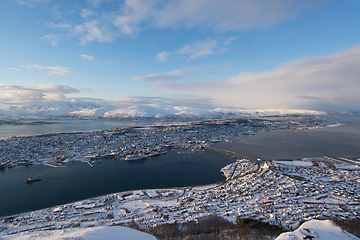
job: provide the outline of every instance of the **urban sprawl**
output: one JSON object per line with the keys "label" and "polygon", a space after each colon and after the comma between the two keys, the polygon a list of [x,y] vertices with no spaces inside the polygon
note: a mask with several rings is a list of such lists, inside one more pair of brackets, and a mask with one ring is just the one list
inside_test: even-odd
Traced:
{"label": "urban sprawl", "polygon": [[3,217],[0,226],[0,236],[23,232],[84,227],[124,225],[135,223],[143,228],[161,224],[182,223],[192,221],[211,215],[217,215],[233,221],[238,217],[255,219],[293,229],[301,222],[313,219],[328,219],[334,217],[346,219],[359,218],[360,206],[360,161],[356,157],[349,159],[342,158],[336,159],[327,156],[313,158],[281,160],[270,160],[252,159],[230,151],[211,147],[213,143],[221,141],[230,142],[230,137],[244,134],[252,135],[259,131],[286,129],[302,130],[327,126],[331,124],[318,119],[306,118],[289,118],[280,120],[251,119],[245,120],[214,120],[138,128],[112,129],[87,133],[60,134],[52,135],[8,138],[0,140],[1,164],[4,168],[24,164],[45,164],[51,167],[66,166],[66,162],[80,160],[91,166],[93,161],[111,157],[129,160],[151,157],[164,153],[171,149],[177,149],[183,153],[190,153],[204,149],[222,152],[234,158],[233,163],[221,169],[226,178],[224,182],[211,185],[164,189],[154,189],[130,191],[112,194],[26,213]]}

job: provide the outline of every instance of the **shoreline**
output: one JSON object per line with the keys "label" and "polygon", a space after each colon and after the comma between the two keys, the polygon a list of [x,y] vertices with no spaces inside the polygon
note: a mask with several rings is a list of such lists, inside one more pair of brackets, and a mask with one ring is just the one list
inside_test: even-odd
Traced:
{"label": "shoreline", "polygon": [[[223,142],[219,142],[212,145],[213,146],[219,146],[224,145],[230,148],[232,146],[236,146],[238,143],[231,138],[228,136],[223,135],[219,140]],[[205,126],[195,126],[187,127],[189,126],[183,127],[184,130],[181,130],[182,133],[187,133],[191,135],[188,136],[192,136],[191,134],[201,134],[200,129],[201,129]],[[206,131],[217,129],[217,130],[226,129],[226,128],[231,130],[235,127],[231,124],[226,123],[225,125],[220,125],[212,126],[207,128]],[[263,131],[257,131],[256,135],[252,137],[250,133],[249,136],[246,135],[237,137],[237,138],[241,138],[246,136],[246,139],[252,139],[258,135],[258,136],[264,133],[279,132],[283,132],[278,130],[279,131],[267,131],[269,132]],[[199,189],[199,193],[207,194],[204,192],[209,192],[212,190],[204,189],[203,188],[208,185],[203,185],[198,187]],[[111,195],[118,195],[124,192],[117,192],[115,193],[114,193],[102,195],[99,196],[103,197]],[[91,197],[93,198],[89,198],[74,202],[80,202],[89,201],[93,199],[98,197]],[[138,190],[132,191],[134,190],[125,191],[125,194],[127,192],[146,191],[146,189],[144,190]],[[171,188],[161,189],[155,188],[157,189],[147,189],[150,190],[157,190],[161,191],[163,190],[170,189]],[[146,129],[142,129],[138,132],[143,131],[147,131]],[[182,189],[188,189],[189,187],[182,187]],[[49,208],[45,208],[47,209],[37,210],[40,211],[44,211]],[[225,140],[230,139],[232,140],[232,142],[228,141]],[[250,130],[245,128],[246,132]],[[214,184],[210,184],[209,186],[214,186]],[[219,188],[217,185],[214,189]],[[298,131],[290,131],[293,133]],[[212,144],[211,141],[209,141],[209,144]],[[195,188],[190,186],[190,189]],[[132,200],[135,201],[139,201],[136,199]],[[130,133],[134,135],[134,132]],[[161,135],[164,132],[160,132]],[[244,129],[243,126],[240,128]],[[289,131],[283,131],[286,132],[291,132]],[[254,129],[259,130],[259,129],[254,128]],[[172,200],[174,199],[170,200],[168,201],[174,201]],[[62,206],[60,205],[55,205],[58,206]],[[142,134],[139,136],[143,136]],[[212,139],[214,138],[210,138],[210,140]],[[32,212],[28,212],[26,213],[30,213]],[[220,194],[221,196],[221,193],[217,193]],[[71,202],[72,203],[67,203],[69,204],[73,203]],[[53,214],[53,212],[50,213]],[[294,128],[289,128],[292,129]],[[138,134],[140,133],[135,133]],[[240,152],[243,153],[245,152]],[[215,190],[218,191],[220,190]],[[197,192],[196,195],[198,194]]]}
{"label": "shoreline", "polygon": [[[296,227],[301,221],[290,221],[290,215],[279,222],[273,220],[272,214],[259,215],[255,209],[272,205],[276,198],[270,196],[275,196],[285,202],[279,204],[280,209],[297,209],[310,215],[304,219],[301,214],[295,215],[306,221],[316,218],[311,212],[313,208],[325,207],[324,209],[332,208],[334,216],[349,217],[353,215],[343,215],[330,206],[346,206],[356,212],[360,209],[360,192],[355,188],[354,196],[359,195],[358,199],[350,200],[335,196],[339,190],[344,191],[341,179],[337,180],[330,180],[329,170],[334,172],[337,177],[341,172],[342,178],[354,177],[359,172],[359,168],[348,171],[338,167],[339,170],[332,170],[326,167],[330,160],[340,161],[344,166],[349,165],[342,160],[324,159],[309,159],[295,160],[291,165],[288,160],[283,164],[279,161],[237,160],[222,169],[227,178],[224,182],[199,186],[192,186],[177,188],[149,189],[127,191],[108,194],[69,203],[29,212],[1,217],[0,229],[4,230],[6,235],[10,234],[21,232],[51,230],[68,228],[102,226],[113,226],[120,225],[125,226],[135,220],[142,228],[164,223],[183,223],[213,214],[235,221],[236,216],[248,217],[274,224],[279,224],[286,229],[290,230]],[[319,181],[330,186],[336,186],[337,190],[331,190],[331,194],[323,194],[329,190],[324,188],[321,193],[315,193],[309,196],[305,195],[294,195],[286,189],[293,189],[297,191],[303,191],[307,189],[297,178],[304,174],[309,174],[308,171],[312,171],[316,175],[322,173],[315,178],[307,176],[306,181],[315,183]],[[261,193],[262,188],[255,185],[267,186],[267,180],[276,181],[269,186],[275,184],[282,187],[268,189],[275,193],[265,195]],[[288,195],[298,196],[295,201],[287,202],[286,197],[279,197],[278,191],[283,192],[283,187]],[[298,169],[299,176],[286,174],[292,169]],[[206,211],[197,211],[197,206],[208,206]],[[347,191],[353,191],[354,184],[347,183]],[[231,189],[235,187],[240,189],[240,196]],[[15,222],[23,223],[10,227],[9,223]],[[243,191],[250,186],[254,193]],[[38,219],[32,224],[28,225],[29,219]],[[241,212],[233,210],[233,204],[242,206],[235,207]],[[39,221],[44,218],[49,219],[50,223]],[[203,198],[213,199],[213,201],[202,201]],[[168,216],[164,221],[162,217],[165,212]],[[239,197],[244,200],[232,202]],[[359,176],[351,181],[360,181]],[[143,217],[149,215],[155,218]],[[315,160],[318,167],[314,167]],[[224,198],[217,198],[225,194]],[[189,219],[191,215],[197,216]],[[248,199],[248,194],[253,197]],[[2,227],[6,225],[6,231]],[[321,201],[316,200],[321,197]],[[163,214],[158,215],[158,211]],[[307,208],[303,208],[306,204]]]}

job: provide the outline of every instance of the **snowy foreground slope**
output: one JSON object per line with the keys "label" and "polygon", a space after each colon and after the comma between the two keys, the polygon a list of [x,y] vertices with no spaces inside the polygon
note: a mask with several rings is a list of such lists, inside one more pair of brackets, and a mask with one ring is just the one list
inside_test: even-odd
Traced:
{"label": "snowy foreground slope", "polygon": [[14,240],[37,239],[59,239],[57,240],[65,239],[88,240],[99,240],[97,239],[106,240],[157,240],[154,236],[129,228],[117,226],[109,227],[80,228],[63,230],[44,231],[38,232],[28,232],[20,234],[11,235],[3,237],[0,237],[0,239],[8,240],[10,239]]}
{"label": "snowy foreground slope", "polygon": [[301,240],[305,239],[328,240],[360,240],[360,239],[353,235],[345,231],[338,226],[330,220],[312,220],[302,224],[296,231],[283,233],[274,240]]}

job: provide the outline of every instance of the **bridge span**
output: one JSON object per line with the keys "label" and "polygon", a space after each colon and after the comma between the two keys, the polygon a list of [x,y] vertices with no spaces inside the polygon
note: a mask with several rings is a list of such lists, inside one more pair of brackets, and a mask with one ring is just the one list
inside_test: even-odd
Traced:
{"label": "bridge span", "polygon": [[210,150],[223,153],[227,155],[227,156],[232,155],[233,158],[245,159],[250,160],[256,162],[257,162],[257,161],[247,156],[234,152],[229,150],[216,148],[212,147],[207,147],[203,148],[206,150]]}

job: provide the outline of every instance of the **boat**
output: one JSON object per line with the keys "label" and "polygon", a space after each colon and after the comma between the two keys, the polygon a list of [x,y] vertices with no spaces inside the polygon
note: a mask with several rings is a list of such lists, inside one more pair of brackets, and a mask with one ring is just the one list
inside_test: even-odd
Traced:
{"label": "boat", "polygon": [[26,181],[26,183],[31,183],[41,181],[41,179],[34,179],[31,177],[29,177]]}
{"label": "boat", "polygon": [[7,167],[10,168],[15,167],[15,164],[12,162],[11,162],[7,164]]}
{"label": "boat", "polygon": [[7,164],[5,163],[0,163],[0,170],[4,170],[7,166]]}

